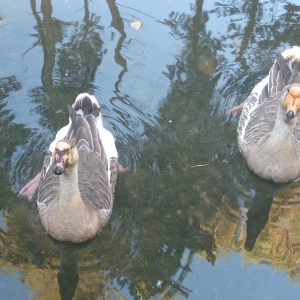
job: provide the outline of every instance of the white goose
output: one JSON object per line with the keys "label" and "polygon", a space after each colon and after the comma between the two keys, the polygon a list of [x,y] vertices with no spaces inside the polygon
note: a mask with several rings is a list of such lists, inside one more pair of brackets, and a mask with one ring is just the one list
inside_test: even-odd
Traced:
{"label": "white goose", "polygon": [[249,96],[243,104],[238,127],[238,144],[250,169],[255,173],[263,178],[272,180],[276,182],[288,182],[297,179],[300,175],[300,125],[298,121],[300,113],[300,47],[294,47],[276,55],[277,58],[269,73],[269,75],[256,85]]}
{"label": "white goose", "polygon": [[117,173],[117,152],[114,139],[111,133],[103,127],[99,105],[95,97],[85,93],[79,95],[72,106],[68,106],[70,119],[68,125],[59,130],[54,141],[50,145],[49,150],[44,160],[42,171],[28,184],[19,193],[32,197],[39,185],[37,204],[38,211],[42,224],[47,233],[57,240],[74,242],[76,243],[83,242],[94,237],[109,220],[112,210]]}

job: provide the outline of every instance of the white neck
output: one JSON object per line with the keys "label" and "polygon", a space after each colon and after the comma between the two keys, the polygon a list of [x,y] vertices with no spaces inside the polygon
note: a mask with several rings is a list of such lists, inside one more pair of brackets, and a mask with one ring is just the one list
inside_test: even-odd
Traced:
{"label": "white neck", "polygon": [[279,105],[278,112],[274,127],[270,135],[270,138],[274,138],[282,140],[287,140],[287,139],[292,141],[292,133],[295,126],[298,120],[297,116],[292,119],[288,119],[288,122],[285,122],[286,117],[285,115],[285,111],[281,105]]}
{"label": "white neck", "polygon": [[63,174],[59,175],[60,185],[61,190],[60,191],[59,201],[62,202],[67,202],[82,201],[81,198],[78,186],[78,168],[76,163],[74,166],[68,168]]}

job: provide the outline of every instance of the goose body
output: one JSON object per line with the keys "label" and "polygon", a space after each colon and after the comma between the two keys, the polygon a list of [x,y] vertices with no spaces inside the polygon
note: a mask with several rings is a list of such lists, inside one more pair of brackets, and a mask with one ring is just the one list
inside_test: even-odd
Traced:
{"label": "goose body", "polygon": [[94,237],[108,221],[112,211],[117,171],[117,152],[112,134],[103,127],[99,105],[95,97],[85,93],[78,96],[73,105],[68,107],[70,119],[68,125],[59,130],[54,141],[50,145],[49,150],[44,160],[40,178],[37,203],[38,211],[42,224],[47,233],[57,240],[79,243]]}
{"label": "goose body", "polygon": [[255,86],[251,93],[244,103],[238,126],[238,144],[250,169],[260,177],[278,182],[288,182],[297,179],[300,175],[300,125],[298,121],[300,112],[300,47],[294,47],[276,55],[277,57],[270,71],[268,76]]}

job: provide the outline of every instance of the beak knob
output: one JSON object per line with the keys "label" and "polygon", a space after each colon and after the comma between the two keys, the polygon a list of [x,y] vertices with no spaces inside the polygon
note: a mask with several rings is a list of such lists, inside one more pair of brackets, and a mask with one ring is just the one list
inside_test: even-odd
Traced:
{"label": "beak knob", "polygon": [[295,114],[293,110],[289,110],[286,114],[286,118],[287,117],[291,119],[295,117]]}
{"label": "beak knob", "polygon": [[53,171],[55,175],[61,175],[64,171],[64,169],[62,167],[58,166],[57,165],[54,169],[54,171]]}

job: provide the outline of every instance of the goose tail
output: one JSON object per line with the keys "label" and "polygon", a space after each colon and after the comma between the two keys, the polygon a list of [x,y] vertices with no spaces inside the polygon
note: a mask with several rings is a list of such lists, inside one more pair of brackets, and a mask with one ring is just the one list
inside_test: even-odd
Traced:
{"label": "goose tail", "polygon": [[58,131],[55,138],[49,147],[49,151],[53,153],[55,148],[55,146],[58,141],[67,137],[71,137],[74,132],[76,132],[77,126],[76,117],[79,115],[85,118],[89,115],[93,115],[96,119],[98,129],[103,127],[102,119],[100,111],[100,106],[98,102],[94,96],[87,93],[82,93],[77,96],[75,101],[72,106],[68,104],[69,119],[69,123]]}
{"label": "goose tail", "polygon": [[85,117],[91,114],[97,117],[100,115],[100,107],[97,100],[96,99],[93,95],[89,95],[88,93],[83,93],[78,95],[73,105],[72,106],[76,113]]}
{"label": "goose tail", "polygon": [[300,61],[300,47],[298,46],[293,46],[292,48],[286,49],[283,53],[282,51],[282,55],[285,59]]}
{"label": "goose tail", "polygon": [[[78,95],[73,105],[72,106],[75,111],[77,115],[81,115],[85,118],[89,115],[93,115],[96,119],[96,123],[99,134],[101,141],[106,153],[107,159],[109,161],[113,158],[117,158],[118,154],[115,145],[115,140],[111,132],[105,128],[104,128],[100,111],[100,106],[96,98],[92,95],[85,93],[83,93]],[[71,121],[72,117],[69,111]]]}

